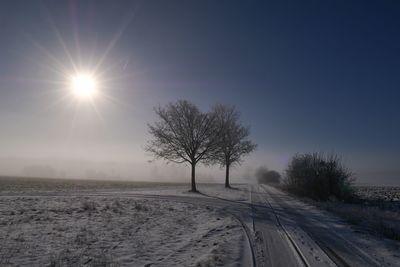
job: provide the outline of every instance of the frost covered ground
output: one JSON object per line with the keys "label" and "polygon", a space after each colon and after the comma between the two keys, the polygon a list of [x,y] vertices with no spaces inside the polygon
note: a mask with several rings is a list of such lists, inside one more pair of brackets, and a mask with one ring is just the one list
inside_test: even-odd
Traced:
{"label": "frost covered ground", "polygon": [[398,186],[358,186],[357,188],[356,186],[356,191],[357,195],[366,200],[391,201],[389,202],[400,202],[400,187]]}
{"label": "frost covered ground", "polygon": [[25,193],[32,192],[60,192],[95,191],[114,190],[123,191],[136,190],[142,188],[172,188],[176,186],[182,186],[182,183],[170,183],[135,181],[120,181],[98,180],[67,179],[32,178],[16,177],[10,177],[0,176],[0,192],[4,193],[11,192]]}
{"label": "frost covered ground", "polygon": [[[315,206],[316,202],[302,201],[270,186],[261,186],[270,194],[272,205],[277,207],[283,222],[289,220],[288,228],[292,228],[301,227],[295,230],[300,234],[292,234],[302,243],[307,241],[303,240],[307,233],[316,238],[323,242],[327,242],[327,245],[337,254],[347,261],[347,266],[400,266],[400,242],[386,239],[379,235],[371,234],[371,230],[363,225],[357,225],[349,224],[347,220],[343,220],[343,217],[339,217],[334,214],[318,208]],[[367,262],[358,262],[356,257],[372,259],[372,264]],[[364,213],[365,217],[370,215]],[[324,203],[325,206],[330,203]],[[306,233],[302,233],[304,229]]]}
{"label": "frost covered ground", "polygon": [[[308,255],[311,248],[315,252],[319,247],[315,244],[309,248],[303,236],[309,233],[352,263],[366,255],[381,266],[400,266],[399,243],[372,235],[367,227],[350,225],[336,216],[300,201],[274,188],[235,184],[230,190],[219,184],[198,184],[199,194],[189,193],[189,184],[61,180],[0,178],[0,266],[251,266],[252,256],[248,241],[252,244],[252,251],[265,247],[270,258],[284,262],[294,252],[278,246],[276,240],[284,241],[269,207],[273,207],[287,229],[295,229],[292,234],[301,250]],[[267,238],[265,244],[254,243],[254,232],[261,232]],[[353,251],[361,251],[355,259]],[[396,203],[395,199],[384,202]],[[390,218],[391,223],[398,222]],[[366,218],[368,213],[362,213]]]}
{"label": "frost covered ground", "polygon": [[250,201],[248,185],[237,185],[235,183],[231,189],[226,189],[222,184],[198,184],[197,189],[204,195],[189,193],[190,185],[181,183],[166,183],[144,182],[122,181],[88,180],[58,179],[34,178],[4,177],[0,177],[0,193],[6,194],[9,193],[16,193],[47,192],[117,192],[131,192],[145,194],[180,196],[201,197],[213,196],[236,201]]}
{"label": "frost covered ground", "polygon": [[2,196],[0,200],[0,266],[219,266],[236,266],[241,264],[242,245],[245,241],[244,233],[239,223],[234,218],[221,215],[218,211],[189,204],[179,203],[150,199],[137,199],[130,197],[72,196],[42,196],[38,197],[20,196]]}
{"label": "frost covered ground", "polygon": [[225,186],[221,184],[197,184],[197,190],[201,193],[197,194],[190,193],[188,185],[162,186],[155,187],[151,188],[142,187],[132,191],[138,194],[151,194],[156,195],[175,196],[198,197],[212,197],[241,202],[250,202],[250,196],[249,185],[245,184],[236,184],[231,188],[225,188]]}

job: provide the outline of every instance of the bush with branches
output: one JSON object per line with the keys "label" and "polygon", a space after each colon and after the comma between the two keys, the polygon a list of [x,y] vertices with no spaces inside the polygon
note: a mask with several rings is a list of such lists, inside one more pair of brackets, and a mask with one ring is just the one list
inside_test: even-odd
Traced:
{"label": "bush with branches", "polygon": [[281,176],[279,172],[273,170],[269,170],[268,168],[263,166],[263,167],[258,168],[256,172],[256,177],[259,184],[279,184],[281,180]]}
{"label": "bush with branches", "polygon": [[303,196],[309,197],[313,199],[325,201],[331,198],[334,198],[347,201],[352,199],[354,195],[354,190],[352,186],[354,180],[353,175],[342,163],[342,159],[338,156],[334,154],[325,155],[321,153],[314,153],[310,154],[296,154],[291,160],[286,171],[285,187],[291,192]]}

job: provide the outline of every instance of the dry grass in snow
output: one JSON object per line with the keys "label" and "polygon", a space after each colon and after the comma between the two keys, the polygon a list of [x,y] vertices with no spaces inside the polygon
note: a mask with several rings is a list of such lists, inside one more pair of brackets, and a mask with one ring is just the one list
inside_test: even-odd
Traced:
{"label": "dry grass in snow", "polygon": [[187,204],[181,204],[155,200],[141,200],[132,198],[112,197],[85,197],[72,196],[68,197],[0,197],[0,266],[219,266],[234,266],[240,264],[241,246],[244,241],[244,235],[238,222],[231,218],[223,216],[216,211]]}

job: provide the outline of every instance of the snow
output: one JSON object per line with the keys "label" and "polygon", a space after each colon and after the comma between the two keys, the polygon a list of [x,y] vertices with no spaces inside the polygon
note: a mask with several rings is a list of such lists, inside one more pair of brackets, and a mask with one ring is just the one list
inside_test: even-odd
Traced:
{"label": "snow", "polygon": [[[381,238],[371,234],[367,231],[359,226],[351,225],[340,218],[328,212],[294,198],[272,187],[267,187],[268,191],[279,197],[279,203],[272,201],[273,205],[282,206],[287,213],[289,208],[302,215],[303,218],[308,221],[309,225],[316,228],[322,228],[328,230],[333,233],[337,233],[343,243],[347,243],[353,250],[353,254],[357,252],[364,257],[369,258],[379,266],[400,266],[400,243],[395,241]],[[297,229],[298,233],[293,234],[299,236],[303,239],[303,237],[301,229]]]}
{"label": "snow", "polygon": [[[60,184],[52,193],[49,185],[45,190],[18,192],[18,188],[4,187],[0,200],[0,266],[138,266],[248,266],[251,259],[246,235],[242,226],[233,215],[241,215],[242,222],[250,229],[254,227],[249,205],[241,205],[251,203],[251,186],[234,184],[232,189],[219,184],[198,184],[199,193],[189,193],[190,185],[163,185],[149,186],[145,184],[136,187],[112,186],[90,190],[78,190],[74,187],[65,191]],[[291,218],[295,223],[289,224],[290,220],[281,220],[296,241],[316,249],[317,245],[299,226],[300,220],[307,220],[313,225],[339,233],[355,247],[366,253],[381,265],[388,266],[399,266],[399,243],[380,239],[348,224],[336,216],[293,198],[271,187],[269,200],[282,218],[289,216],[295,210],[304,216]],[[323,255],[313,251],[311,256],[320,261],[325,261]],[[146,197],[139,194],[154,196]],[[182,196],[191,198],[178,198]]]}
{"label": "snow", "polygon": [[173,196],[198,197],[211,197],[234,201],[245,202],[250,202],[250,198],[249,185],[245,184],[235,184],[230,188],[225,188],[225,186],[221,184],[197,184],[197,190],[201,193],[193,193],[189,192],[190,187],[187,185],[168,187],[168,186],[153,188],[139,188],[130,192],[141,194]]}
{"label": "snow", "polygon": [[0,266],[79,266],[83,265],[96,266],[100,265],[111,266],[237,266],[242,262],[241,256],[245,240],[244,233],[239,223],[233,218],[222,214],[211,208],[206,209],[196,205],[149,199],[136,199],[131,197],[107,196],[42,196],[38,197],[10,196],[0,198],[0,260]]}

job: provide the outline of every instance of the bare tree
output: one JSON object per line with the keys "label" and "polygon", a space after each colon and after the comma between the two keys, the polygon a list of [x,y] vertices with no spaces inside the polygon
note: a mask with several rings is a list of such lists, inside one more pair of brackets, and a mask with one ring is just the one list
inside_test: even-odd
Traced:
{"label": "bare tree", "polygon": [[151,153],[157,158],[161,158],[179,164],[188,162],[191,166],[191,191],[196,192],[195,173],[196,164],[201,161],[208,161],[211,156],[217,148],[216,143],[219,128],[216,128],[215,119],[215,115],[210,113],[203,113],[193,104],[185,100],[180,100],[175,103],[171,103],[164,107],[154,108],[159,120],[152,125],[148,124],[149,132],[154,138],[148,142],[146,150]]}
{"label": "bare tree", "polygon": [[243,156],[252,152],[256,148],[256,144],[252,143],[248,138],[250,133],[249,127],[242,126],[239,121],[240,113],[236,110],[235,106],[215,105],[212,112],[216,118],[216,123],[221,132],[218,141],[218,148],[217,152],[213,154],[211,160],[214,162],[226,167],[226,172],[225,187],[230,187],[229,180],[229,175],[230,167],[236,164],[240,164]]}

